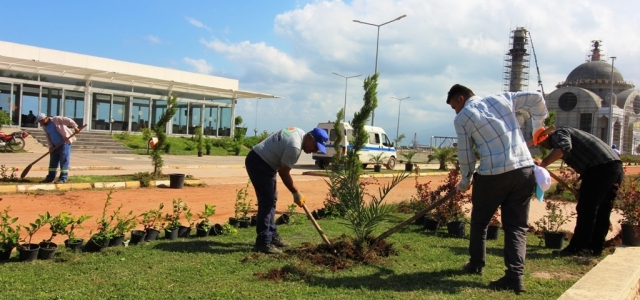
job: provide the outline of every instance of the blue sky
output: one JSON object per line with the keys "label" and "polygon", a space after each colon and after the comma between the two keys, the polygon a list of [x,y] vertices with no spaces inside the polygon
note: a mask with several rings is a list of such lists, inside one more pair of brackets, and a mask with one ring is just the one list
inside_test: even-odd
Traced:
{"label": "blue sky", "polygon": [[[364,75],[348,80],[347,115],[351,116],[362,103],[362,80],[374,71],[377,27],[352,22],[356,19],[379,25],[406,13],[406,18],[381,27],[378,63],[380,75],[375,125],[384,127],[391,139],[395,138],[399,102],[393,98],[411,97],[402,101],[399,132],[408,136],[404,145],[416,134],[420,143],[428,145],[430,136],[453,135],[453,111],[444,101],[448,88],[455,83],[467,84],[478,96],[502,91],[504,56],[508,48],[510,31],[521,25],[531,31],[545,90],[548,94],[576,67],[585,61],[591,39],[603,40],[605,54],[618,56],[615,65],[627,81],[640,83],[640,34],[639,1],[562,1],[550,0],[528,1],[469,1],[465,0],[433,1],[417,0],[291,1],[16,1],[4,1],[0,40],[108,58],[239,79],[240,89],[278,95],[283,99],[239,100],[237,113],[243,117],[250,133],[254,128],[271,132],[287,126],[296,126],[308,130],[320,122],[335,119],[336,112],[344,105],[345,79],[331,73],[335,72],[345,76]],[[537,90],[535,64],[531,61],[529,90]]]}

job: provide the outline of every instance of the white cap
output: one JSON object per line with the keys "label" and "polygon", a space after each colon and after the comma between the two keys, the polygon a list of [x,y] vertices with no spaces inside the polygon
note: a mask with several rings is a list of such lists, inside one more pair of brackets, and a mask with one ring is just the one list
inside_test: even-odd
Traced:
{"label": "white cap", "polygon": [[539,201],[543,201],[544,193],[546,191],[550,188],[551,182],[551,178],[549,173],[545,168],[537,166],[534,165],[534,173],[537,185],[536,186],[536,197]]}

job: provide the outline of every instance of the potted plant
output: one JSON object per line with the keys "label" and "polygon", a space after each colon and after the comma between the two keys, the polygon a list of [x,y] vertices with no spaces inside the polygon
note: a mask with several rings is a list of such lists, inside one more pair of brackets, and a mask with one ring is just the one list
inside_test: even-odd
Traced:
{"label": "potted plant", "polygon": [[33,235],[50,221],[50,217],[48,212],[44,215],[39,215],[37,219],[32,223],[29,224],[29,226],[23,226],[23,227],[27,233],[28,238],[21,239],[23,243],[18,247],[19,254],[20,253],[19,257],[20,261],[33,261],[37,259],[40,247],[39,244],[35,244],[31,243]]}
{"label": "potted plant", "polygon": [[204,237],[208,236],[211,229],[212,225],[209,219],[209,218],[215,214],[215,205],[205,204],[205,207],[203,212],[197,215],[200,221],[199,221],[196,227],[198,237]]}
{"label": "potted plant", "polygon": [[107,209],[110,205],[111,197],[113,190],[112,190],[107,194],[107,198],[104,205],[102,213],[101,218],[97,220],[98,228],[98,232],[94,234],[91,230],[91,237],[85,246],[84,250],[88,252],[97,252],[104,248],[108,247],[110,243],[110,239],[114,237],[114,231],[111,225],[110,219],[107,216]]}
{"label": "potted plant", "polygon": [[179,230],[178,237],[189,237],[190,233],[196,222],[196,219],[193,218],[193,214],[191,213],[191,209],[187,209],[186,203],[184,207],[184,212],[185,218],[187,221],[187,226],[180,225]]}
{"label": "potted plant", "polygon": [[203,155],[203,150],[205,142],[203,136],[202,127],[200,126],[196,126],[195,128],[196,142],[197,140],[198,157],[202,157]]}
{"label": "potted plant", "polygon": [[534,222],[537,231],[542,232],[544,243],[546,248],[557,249],[563,248],[563,244],[567,234],[561,230],[561,227],[569,222],[577,213],[573,210],[568,210],[567,207],[568,203],[564,200],[556,201],[546,200],[546,214],[542,216],[542,218]]}
{"label": "potted plant", "polygon": [[501,224],[499,220],[500,214],[499,210],[496,210],[489,223],[487,230],[487,240],[497,240],[499,236],[499,231]]}
{"label": "potted plant", "polygon": [[206,155],[211,155],[212,144],[211,140],[207,139],[205,139],[205,143]]}
{"label": "potted plant", "polygon": [[66,229],[74,221],[68,217],[68,212],[62,212],[54,217],[50,217],[49,212],[45,213],[45,218],[49,219],[48,223],[50,227],[51,234],[49,238],[44,240],[39,244],[40,248],[38,255],[38,259],[44,260],[52,258],[55,253],[57,249],[57,244],[52,242],[53,238],[60,234],[64,234],[67,230]]}
{"label": "potted plant", "polygon": [[417,151],[413,151],[411,150],[401,154],[405,159],[406,157],[407,161],[405,164],[405,171],[410,172],[413,170],[413,164],[412,159],[417,153]]}
{"label": "potted plant", "polygon": [[168,239],[173,240],[177,239],[179,232],[179,228],[181,225],[180,221],[180,217],[184,210],[185,204],[180,199],[173,199],[172,202],[173,203],[172,208],[172,214],[167,213],[164,218],[165,223],[161,224],[165,231],[165,237]]}
{"label": "potted plant", "polygon": [[112,216],[111,215],[111,220],[115,220],[115,224],[113,226],[113,236],[110,240],[109,245],[110,247],[119,246],[123,244],[126,233],[134,229],[137,224],[136,217],[131,210],[127,215],[123,215],[120,213],[122,206],[121,204],[116,211],[115,210]]}
{"label": "potted plant", "polygon": [[621,229],[622,243],[631,246],[640,246],[640,192],[638,192],[638,178],[632,178],[625,178],[623,182],[619,187],[617,197],[614,204],[615,209],[623,216],[619,221],[621,225]]}
{"label": "potted plant", "polygon": [[236,227],[248,228],[250,224],[250,219],[247,215],[250,209],[250,205],[247,198],[250,181],[248,181],[245,187],[237,190],[235,203],[234,206],[234,217],[229,217],[229,225]]}
{"label": "potted plant", "polygon": [[69,216],[66,215],[62,218],[67,218],[71,219],[71,221],[63,233],[63,234],[67,235],[68,239],[64,241],[66,247],[76,251],[80,250],[84,241],[83,239],[76,237],[75,232],[74,234],[75,229],[82,229],[82,223],[87,220],[91,218],[91,216],[85,215],[79,216],[81,217]]}
{"label": "potted plant", "polygon": [[373,162],[374,164],[374,172],[381,172],[382,165],[384,162],[384,152],[382,152],[375,155],[371,154],[369,154],[370,158],[370,162]]}
{"label": "potted plant", "polygon": [[443,193],[446,194],[454,192],[455,194],[450,200],[437,207],[435,211],[438,219],[444,223],[446,223],[448,232],[452,237],[465,237],[466,214],[469,212],[469,208],[465,205],[470,202],[470,193],[456,193],[458,183],[460,179],[460,174],[459,167],[454,168],[456,169],[450,171],[447,176],[443,185],[436,190],[438,197]]}
{"label": "potted plant", "polygon": [[[144,231],[144,241],[151,241],[155,240],[158,236],[160,232],[157,227],[157,223],[159,222],[162,217],[162,211],[164,204],[160,202],[158,209],[150,210],[141,214],[140,217],[142,217],[142,224],[144,228],[143,233]],[[132,233],[132,240],[134,239],[133,235],[137,236],[141,236],[143,234],[139,231],[134,230]]]}
{"label": "potted plant", "polygon": [[18,218],[12,218],[8,213],[11,207],[6,207],[0,214],[0,261],[5,261],[9,259],[11,255],[13,248],[18,245],[19,240],[20,236],[21,225],[12,225],[17,222]]}

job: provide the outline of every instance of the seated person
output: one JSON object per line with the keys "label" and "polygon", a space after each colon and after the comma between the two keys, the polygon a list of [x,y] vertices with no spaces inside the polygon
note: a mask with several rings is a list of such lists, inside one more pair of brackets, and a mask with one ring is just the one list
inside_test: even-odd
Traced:
{"label": "seated person", "polygon": [[31,126],[35,126],[36,121],[36,117],[33,113],[32,110],[30,110],[28,115],[24,118],[24,121],[25,125]]}

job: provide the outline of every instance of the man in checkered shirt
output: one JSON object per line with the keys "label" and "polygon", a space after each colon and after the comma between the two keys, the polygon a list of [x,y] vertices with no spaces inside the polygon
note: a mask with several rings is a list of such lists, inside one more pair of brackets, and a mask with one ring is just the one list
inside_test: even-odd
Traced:
{"label": "man in checkered shirt", "polygon": [[[469,88],[456,83],[448,92],[447,102],[456,113],[454,123],[457,136],[458,158],[462,177],[457,189],[462,192],[468,190],[473,178],[470,242],[469,248],[470,260],[464,266],[465,271],[475,274],[482,274],[485,265],[487,228],[493,214],[500,206],[503,226],[505,233],[504,259],[506,267],[505,276],[490,283],[489,288],[511,290],[517,293],[526,291],[523,283],[524,265],[526,253],[526,238],[528,227],[529,201],[535,187],[535,178],[532,167],[534,163],[517,120],[516,111],[527,111],[531,115],[534,133],[542,128],[548,114],[542,94],[535,92],[502,93],[481,97],[476,96]],[[480,153],[480,163],[476,171],[476,158],[473,152],[473,147]]]}

